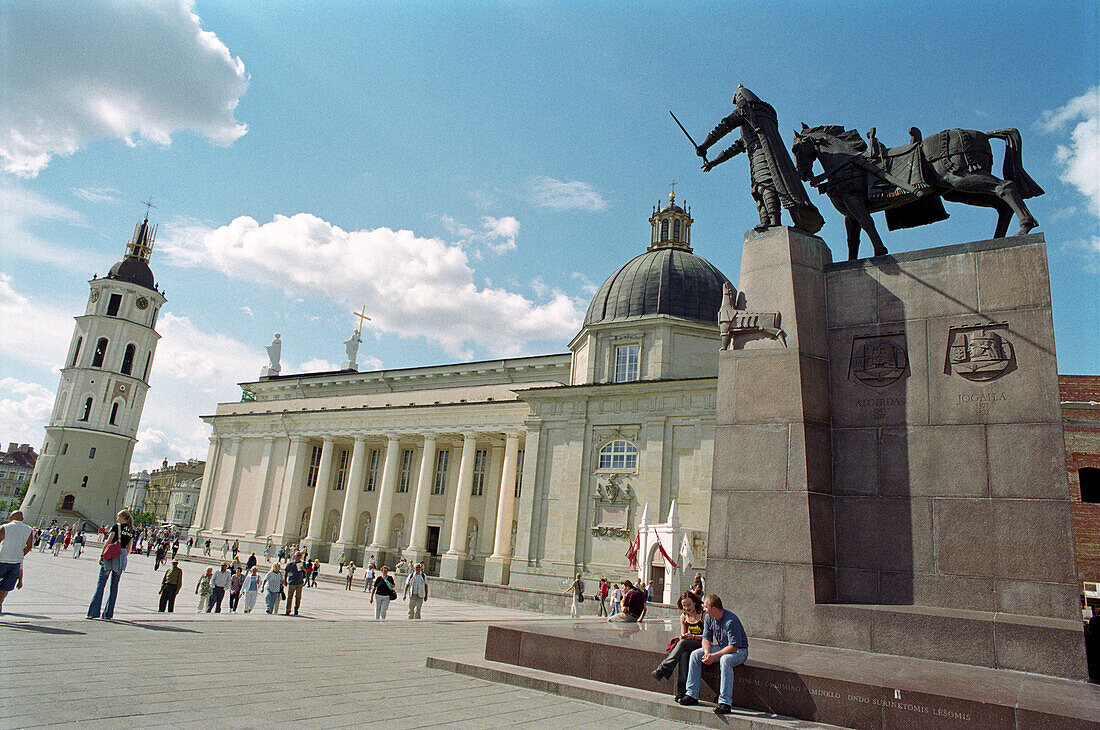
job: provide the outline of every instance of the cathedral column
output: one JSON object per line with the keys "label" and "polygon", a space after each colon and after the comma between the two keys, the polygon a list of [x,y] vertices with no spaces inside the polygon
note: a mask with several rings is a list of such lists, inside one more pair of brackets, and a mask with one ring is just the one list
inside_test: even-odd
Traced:
{"label": "cathedral column", "polygon": [[197,536],[208,527],[207,513],[209,505],[212,501],[212,494],[215,488],[214,480],[218,464],[217,464],[220,454],[220,439],[216,436],[210,436],[209,442],[208,456],[205,467],[198,503],[196,507],[196,515],[191,534]]}
{"label": "cathedral column", "polygon": [[221,519],[220,533],[226,534],[229,529],[239,485],[237,470],[238,456],[240,451],[242,438],[238,436],[230,438],[231,446],[225,460],[225,470],[228,476],[228,492],[226,504]]}
{"label": "cathedral column", "polygon": [[389,548],[390,525],[392,514],[392,506],[400,465],[400,441],[397,435],[388,436],[382,479],[379,489],[379,498],[377,512],[375,520],[373,541],[368,550],[375,555],[379,565],[384,564],[386,552]]}
{"label": "cathedral column", "polygon": [[492,583],[507,584],[511,558],[511,526],[513,519],[515,503],[515,485],[520,433],[509,433],[507,435],[498,501],[493,552],[486,562],[485,573],[485,582]]}
{"label": "cathedral column", "polygon": [[276,515],[275,531],[271,536],[274,544],[287,544],[291,537],[291,521],[296,513],[308,466],[312,447],[306,438],[299,436],[291,436],[288,448],[288,455],[278,502],[278,511]]}
{"label": "cathedral column", "polygon": [[330,486],[333,456],[335,448],[335,440],[331,437],[324,437],[320,462],[314,492],[306,537],[303,542],[303,547],[310,551],[311,556],[319,558],[318,547],[326,542],[322,534],[324,523],[327,495]]}
{"label": "cathedral column", "polygon": [[448,550],[441,560],[440,577],[462,579],[467,558],[466,543],[476,444],[476,434],[465,433],[464,438],[453,510],[451,538]]}
{"label": "cathedral column", "polygon": [[358,435],[354,440],[354,444],[351,459],[348,481],[346,486],[338,539],[330,553],[330,563],[335,555],[346,554],[347,558],[358,562],[356,554],[355,532],[358,524],[359,503],[361,495],[366,447],[366,438]]}
{"label": "cathedral column", "polygon": [[263,440],[263,450],[261,461],[263,481],[255,510],[254,526],[245,534],[253,537],[262,534],[265,518],[267,514],[266,508],[270,497],[272,475],[273,471],[272,455],[275,436],[265,436]]}
{"label": "cathedral column", "polygon": [[427,522],[430,495],[433,484],[433,473],[436,460],[436,434],[425,434],[422,457],[414,504],[409,544],[405,551],[405,556],[411,563],[424,562],[428,555],[426,550]]}

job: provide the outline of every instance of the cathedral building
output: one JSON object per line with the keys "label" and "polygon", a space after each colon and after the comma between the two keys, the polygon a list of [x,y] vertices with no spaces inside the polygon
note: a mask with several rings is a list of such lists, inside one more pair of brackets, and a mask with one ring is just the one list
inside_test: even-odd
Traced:
{"label": "cathedral building", "polygon": [[47,524],[51,521],[83,521],[90,527],[113,524],[117,511],[123,508],[129,468],[147,390],[154,353],[160,336],[154,329],[159,311],[167,299],[157,287],[149,263],[156,231],[146,217],[136,228],[123,259],[114,265],[105,277],[90,280],[90,294],[84,315],[78,316],[46,432],[44,443],[21,508],[29,524]]}
{"label": "cathedral building", "polygon": [[[239,540],[246,551],[272,545],[301,545],[324,561],[379,559],[392,566],[401,556],[426,563],[430,573],[446,577],[542,589],[560,589],[562,579],[580,572],[589,577],[629,575],[625,553],[641,527],[676,513],[696,556],[705,556],[709,517],[719,339],[716,322],[726,276],[691,250],[691,212],[671,199],[652,211],[649,247],[614,272],[599,288],[567,353],[369,372],[341,371],[267,376],[241,385],[248,396],[238,403],[223,403],[205,420],[214,429],[192,532],[198,539]],[[660,585],[665,564],[655,546],[639,557]],[[680,545],[663,546],[675,554]]]}

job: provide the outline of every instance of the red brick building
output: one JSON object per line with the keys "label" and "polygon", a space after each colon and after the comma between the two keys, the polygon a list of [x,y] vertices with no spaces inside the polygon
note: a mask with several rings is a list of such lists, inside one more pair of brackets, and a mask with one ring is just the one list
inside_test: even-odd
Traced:
{"label": "red brick building", "polygon": [[1075,543],[1079,580],[1083,582],[1100,582],[1100,376],[1086,375],[1059,375],[1070,491],[1073,499],[1073,515]]}

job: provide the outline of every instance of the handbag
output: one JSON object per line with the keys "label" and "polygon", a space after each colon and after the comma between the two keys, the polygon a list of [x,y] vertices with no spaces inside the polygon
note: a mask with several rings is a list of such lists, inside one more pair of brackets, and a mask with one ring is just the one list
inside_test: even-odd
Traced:
{"label": "handbag", "polygon": [[121,530],[119,528],[116,541],[105,544],[101,553],[101,559],[106,560],[113,560],[121,555]]}

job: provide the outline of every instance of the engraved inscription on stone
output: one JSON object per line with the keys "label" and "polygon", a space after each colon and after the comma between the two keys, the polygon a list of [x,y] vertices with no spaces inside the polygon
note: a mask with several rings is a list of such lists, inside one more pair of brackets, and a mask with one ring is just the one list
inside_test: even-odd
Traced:
{"label": "engraved inscription on stone", "polygon": [[853,338],[849,369],[849,379],[853,378],[870,387],[883,387],[894,383],[906,373],[908,366],[908,360],[904,333],[895,334]]}
{"label": "engraved inscription on stone", "polygon": [[974,382],[986,382],[994,380],[1016,369],[1014,349],[1011,342],[1006,338],[1008,327],[1007,323],[952,327],[949,332],[945,366],[945,374],[957,375]]}

